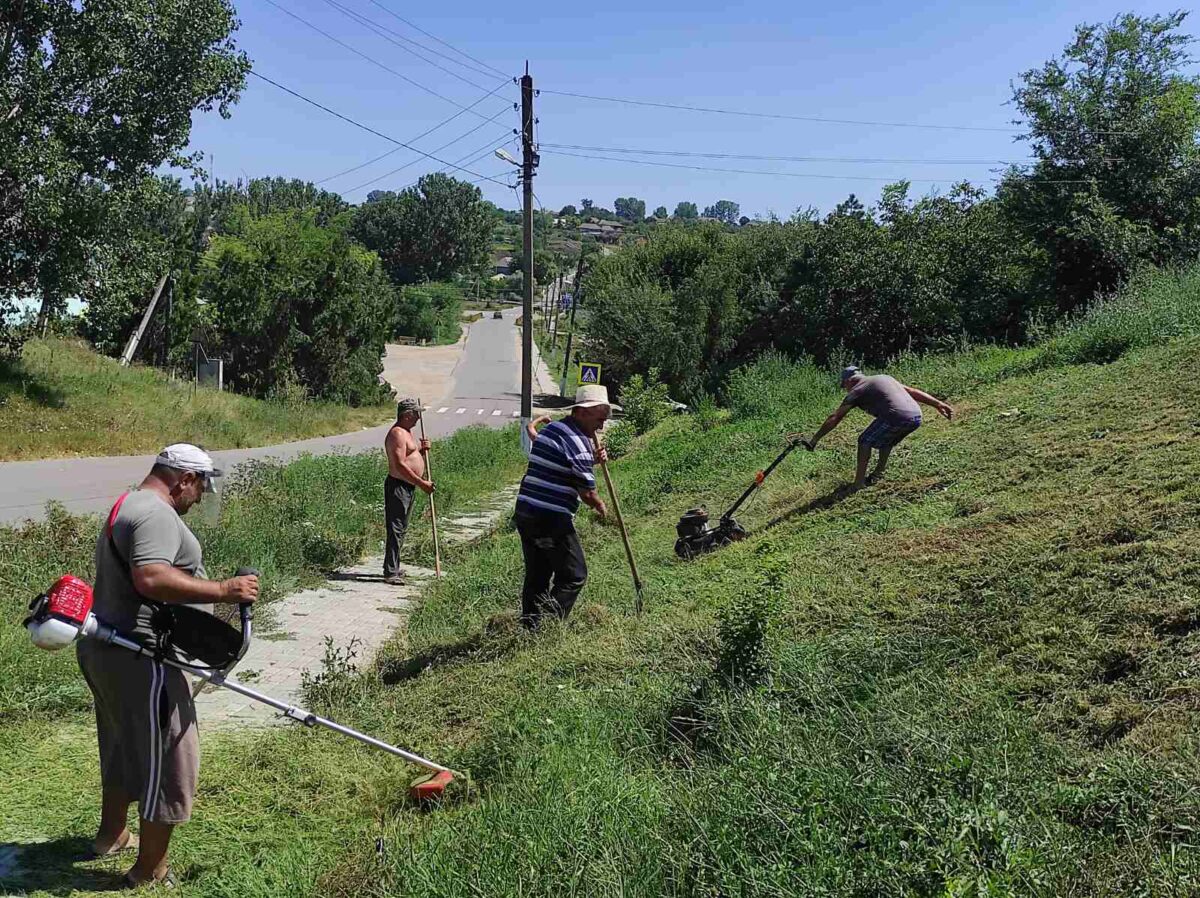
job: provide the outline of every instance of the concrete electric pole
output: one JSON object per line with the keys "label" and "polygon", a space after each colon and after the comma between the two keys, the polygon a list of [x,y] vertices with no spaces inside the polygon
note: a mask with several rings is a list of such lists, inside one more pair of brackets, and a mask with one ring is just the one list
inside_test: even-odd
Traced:
{"label": "concrete electric pole", "polygon": [[523,248],[524,258],[523,271],[522,386],[521,399],[522,443],[528,454],[529,444],[526,428],[532,418],[532,385],[533,381],[532,362],[534,274],[533,215],[533,178],[539,159],[534,147],[534,97],[533,80],[527,70],[520,80],[522,125],[521,129],[523,202]]}

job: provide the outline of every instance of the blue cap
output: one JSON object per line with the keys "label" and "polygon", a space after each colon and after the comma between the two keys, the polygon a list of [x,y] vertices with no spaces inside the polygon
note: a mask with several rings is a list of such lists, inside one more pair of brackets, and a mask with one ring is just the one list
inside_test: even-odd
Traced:
{"label": "blue cap", "polygon": [[858,366],[851,365],[844,368],[841,373],[840,379],[840,383],[844,384],[848,380],[853,377],[862,373]]}

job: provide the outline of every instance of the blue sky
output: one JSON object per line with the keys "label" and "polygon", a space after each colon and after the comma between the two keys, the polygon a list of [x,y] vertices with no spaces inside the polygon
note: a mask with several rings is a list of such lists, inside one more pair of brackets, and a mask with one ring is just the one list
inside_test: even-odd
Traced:
{"label": "blue sky", "polygon": [[[636,2],[505,4],[471,1],[418,5],[395,0],[331,0],[371,21],[455,58],[453,52],[388,14],[390,8],[421,28],[505,73],[519,74],[527,58],[537,87],[568,92],[799,116],[1003,129],[1011,128],[1010,81],[1060,52],[1078,23],[1107,20],[1126,10],[1148,15],[1172,8],[1136,0],[1096,0],[905,4],[851,0],[835,3]],[[919,195],[965,178],[990,186],[999,160],[1022,160],[1027,153],[1011,132],[863,126],[704,114],[593,101],[542,93],[536,102],[543,162],[534,187],[544,207],[555,209],[586,197],[610,209],[615,196],[641,196],[649,209],[687,199],[702,206],[724,198],[740,203],[744,215],[788,214],[805,205],[827,210],[851,193],[872,202],[885,182],[909,177]],[[429,65],[342,13],[328,0],[276,0],[282,6],[445,99],[431,95],[315,32],[265,0],[240,0],[238,42],[262,74],[405,143],[502,85],[502,90],[414,144],[450,162],[488,151],[517,126],[516,84],[424,54],[475,86]],[[212,155],[216,175],[225,179],[278,175],[320,182],[394,147],[252,77],[230,120],[209,113],[195,116],[191,148]],[[627,159],[611,149],[724,154],[952,161],[866,163],[761,161],[662,156],[634,156],[675,164],[793,174],[732,174],[563,156],[547,144],[609,148],[571,152]],[[403,148],[385,159],[321,184],[359,203],[371,189],[399,189],[439,165]],[[489,155],[468,166],[475,173],[512,181],[511,167]],[[515,209],[517,196],[500,184],[481,182],[486,198]],[[1200,32],[1198,18],[1186,30]]]}

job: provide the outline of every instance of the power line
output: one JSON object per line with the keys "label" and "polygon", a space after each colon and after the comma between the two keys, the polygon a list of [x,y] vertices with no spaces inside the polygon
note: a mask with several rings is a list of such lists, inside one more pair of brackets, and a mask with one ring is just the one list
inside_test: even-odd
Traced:
{"label": "power line", "polygon": [[[449,166],[479,177],[479,173],[463,168],[417,148],[408,143],[399,140],[361,123],[297,92],[251,69],[250,74],[307,103],[331,115],[365,131],[397,145],[411,150],[444,166]],[[502,186],[508,186],[502,182],[494,181]],[[487,180],[495,180],[487,176],[482,177]]]}
{"label": "power line", "polygon": [[[598,156],[553,150],[545,150],[548,154],[595,160],[718,173],[760,175],[775,177],[803,178],[829,180],[860,180],[887,183],[906,181],[912,183],[942,183],[960,180],[956,178],[938,178],[878,177],[855,175],[842,175],[719,168],[644,160]],[[1048,179],[1042,183],[1092,183],[1087,180],[1064,180],[1060,181]]]}
{"label": "power line", "polygon": [[925,159],[813,156],[786,156],[752,155],[683,151],[638,149],[547,143],[541,143],[542,147],[561,149],[655,156],[690,157],[765,161],[851,163],[883,163],[973,165],[1014,165],[1023,164],[1029,160],[965,159]]}
{"label": "power line", "polygon": [[[414,159],[388,172],[382,174],[345,191],[345,193],[349,194],[376,183],[416,164],[420,159]],[[487,123],[482,123],[474,129],[437,148],[432,152],[439,152],[449,146],[463,139],[475,130],[484,126]],[[480,149],[476,149],[455,160],[455,164],[461,163],[466,158],[478,153]],[[494,137],[488,141],[486,147],[489,151],[498,139]],[[510,132],[506,131],[504,140],[507,141]]]}
{"label": "power line", "polygon": [[[431,95],[465,111],[469,111],[476,115],[480,114],[455,100],[445,96],[379,61],[289,10],[274,0],[266,0],[266,2],[328,39],[393,75]],[[481,89],[487,89],[480,85],[475,85]]]}
{"label": "power line", "polygon": [[[473,164],[491,155],[498,148],[509,142],[510,138],[506,137],[505,139],[491,144],[481,153],[475,154],[475,159],[465,164]],[[404,189],[408,189],[418,184],[420,179],[418,179],[406,185]],[[505,186],[515,189],[516,184],[506,184]],[[461,157],[455,162],[462,163],[465,157]],[[477,183],[477,181],[472,181],[468,183]],[[499,174],[504,174],[508,172],[502,172]],[[473,154],[467,154],[468,157]]]}
{"label": "power line", "polygon": [[[403,41],[467,69],[474,73],[490,78],[496,77],[489,72],[478,70],[408,38],[344,6],[336,0],[323,0],[326,4],[336,9],[349,18],[371,30],[372,32],[430,65],[472,86],[483,89],[483,86],[472,80],[425,57],[399,42]],[[505,80],[511,76],[504,75]]]}
{"label": "power line", "polygon": [[[315,182],[319,185],[351,173],[397,153],[402,148],[396,147],[364,162]],[[418,135],[408,140],[413,143],[438,130],[464,114],[465,109],[459,111]],[[464,138],[506,112],[507,108],[490,118],[482,122],[474,128],[442,147],[436,148],[432,152],[438,152],[458,140]],[[471,104],[472,108],[492,96],[505,86],[501,84]]]}
{"label": "power line", "polygon": [[370,0],[371,3],[410,27],[466,58],[478,64],[502,77],[509,77],[506,73],[471,55],[466,53],[434,35],[407,19],[401,16],[377,0]]}
{"label": "power line", "polygon": [[[1021,134],[1024,129],[1009,127],[956,125],[847,119],[728,109],[592,95],[550,89],[541,87],[539,93],[591,100],[647,107],[756,118],[776,119],[817,123],[879,127],[890,127],[935,130],[993,132]],[[1100,130],[1086,133],[1097,135],[1129,135],[1136,132]]]}

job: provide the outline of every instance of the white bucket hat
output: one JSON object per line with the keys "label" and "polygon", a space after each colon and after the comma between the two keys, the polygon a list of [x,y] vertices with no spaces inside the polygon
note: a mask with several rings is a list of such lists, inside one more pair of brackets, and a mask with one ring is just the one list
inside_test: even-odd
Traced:
{"label": "white bucket hat", "polygon": [[578,386],[573,408],[588,408],[603,405],[609,407],[613,410],[620,411],[622,407],[609,401],[607,386],[590,384]]}

